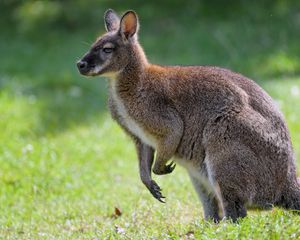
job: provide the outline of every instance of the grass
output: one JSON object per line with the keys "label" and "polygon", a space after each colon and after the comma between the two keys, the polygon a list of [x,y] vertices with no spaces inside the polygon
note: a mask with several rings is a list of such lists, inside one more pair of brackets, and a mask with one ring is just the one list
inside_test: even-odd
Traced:
{"label": "grass", "polygon": [[[203,220],[201,206],[184,169],[178,167],[170,176],[154,177],[163,188],[167,203],[162,204],[152,198],[139,179],[137,162],[133,145],[110,117],[106,109],[107,87],[104,78],[89,79],[79,76],[74,63],[88,48],[87,42],[93,41],[96,27],[92,25],[90,30],[77,29],[67,33],[58,28],[44,35],[24,35],[5,29],[0,39],[0,128],[0,239],[186,239],[190,238],[205,239],[300,239],[300,217],[294,213],[277,208],[270,211],[251,211],[238,225],[225,220],[218,225]],[[298,15],[273,11],[264,15],[258,8],[247,12],[242,4],[239,9],[244,15],[237,22],[234,15],[209,12],[206,4],[200,12],[193,10],[198,6],[185,6],[181,13],[177,9],[158,10],[148,3],[143,7],[135,3],[142,22],[140,39],[151,61],[164,64],[206,64],[224,66],[256,79],[278,103],[287,120],[296,154],[299,175],[300,163],[300,73],[300,49],[298,45],[299,33],[296,29],[300,24]],[[115,208],[121,209],[122,216],[115,215]]]}

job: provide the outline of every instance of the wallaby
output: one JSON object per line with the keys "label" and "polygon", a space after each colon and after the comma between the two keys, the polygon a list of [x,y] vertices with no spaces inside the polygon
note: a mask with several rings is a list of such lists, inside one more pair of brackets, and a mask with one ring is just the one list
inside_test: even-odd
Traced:
{"label": "wallaby", "polygon": [[134,141],[138,155],[141,180],[155,197],[162,202],[161,188],[151,179],[151,170],[155,152],[155,162],[152,170],[156,174],[169,174],[176,168],[174,163],[167,164],[171,158],[186,168],[203,205],[205,218],[219,221],[221,213],[235,221],[239,218],[246,216],[246,206],[257,205],[265,207],[273,205],[291,209],[300,210],[300,184],[297,180],[294,156],[290,136],[284,118],[269,95],[253,81],[239,74],[222,68],[205,66],[160,66],[149,63],[138,41],[139,24],[137,14],[133,11],[127,11],[121,18],[110,8],[104,15],[106,33],[98,38],[91,48],[77,64],[80,73],[89,76],[96,76],[100,75],[109,77],[109,107],[112,116]]}

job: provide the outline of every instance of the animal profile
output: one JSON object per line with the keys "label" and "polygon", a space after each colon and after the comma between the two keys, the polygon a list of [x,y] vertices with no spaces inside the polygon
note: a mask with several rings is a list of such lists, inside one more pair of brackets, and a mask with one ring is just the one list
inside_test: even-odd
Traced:
{"label": "animal profile", "polygon": [[172,173],[177,163],[186,168],[196,191],[203,205],[205,218],[218,222],[223,215],[235,221],[247,215],[246,206],[256,205],[266,207],[270,205],[281,206],[288,209],[300,210],[300,186],[297,180],[294,154],[288,129],[283,116],[270,96],[252,80],[239,74],[223,68],[207,66],[163,66],[150,64],[138,40],[139,22],[137,14],[133,11],[128,11],[120,17],[110,8],[104,15],[106,33],[100,36],[77,64],[80,73],[87,76],[107,76],[109,80],[109,107],[112,117],[132,139],[135,144],[139,163],[140,176],[142,181],[156,199],[163,201],[161,189],[151,176],[151,172],[160,175]]}

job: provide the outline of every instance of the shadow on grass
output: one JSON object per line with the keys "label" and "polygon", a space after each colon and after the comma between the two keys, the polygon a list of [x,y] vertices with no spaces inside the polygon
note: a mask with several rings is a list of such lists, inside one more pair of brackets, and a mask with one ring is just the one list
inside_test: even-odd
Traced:
{"label": "shadow on grass", "polygon": [[42,135],[49,133],[51,134],[60,133],[71,127],[77,127],[83,124],[89,124],[100,120],[101,116],[106,112],[106,92],[105,94],[106,87],[104,83],[96,82],[99,84],[93,83],[88,88],[86,84],[74,84],[64,89],[60,88],[49,88],[45,89],[45,86],[41,86],[30,90],[28,94],[33,94],[41,104],[40,113],[40,123],[37,127],[38,133]]}
{"label": "shadow on grass", "polygon": [[[84,125],[92,124],[98,121],[99,123],[103,116],[107,111],[107,85],[104,79],[96,80],[96,79],[88,81],[95,81],[89,83],[76,81],[71,84],[61,84],[57,85],[50,82],[44,82],[37,84],[30,83],[22,84],[18,81],[11,79],[13,82],[7,83],[5,79],[0,77],[0,83],[2,83],[0,90],[8,93],[14,99],[15,104],[21,104],[17,101],[22,101],[25,108],[18,115],[19,121],[22,121],[22,117],[26,121],[32,121],[31,126],[34,128],[29,130],[37,137],[42,137],[45,135],[50,135],[60,134],[67,129]],[[26,117],[27,114],[32,114],[35,116]],[[14,110],[7,110],[13,114]]]}

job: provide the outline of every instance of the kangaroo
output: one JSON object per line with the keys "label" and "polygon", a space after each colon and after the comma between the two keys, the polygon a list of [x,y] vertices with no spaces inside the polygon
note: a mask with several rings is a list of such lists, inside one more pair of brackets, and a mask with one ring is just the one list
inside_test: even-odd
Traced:
{"label": "kangaroo", "polygon": [[294,154],[288,129],[283,116],[269,95],[253,81],[239,74],[223,68],[207,66],[160,66],[149,63],[138,40],[139,23],[137,14],[133,11],[127,11],[121,18],[110,8],[104,15],[105,25],[107,32],[98,38],[91,48],[77,64],[80,73],[87,76],[107,76],[109,80],[109,107],[112,117],[134,141],[139,161],[140,175],[142,181],[156,199],[163,201],[160,187],[151,177],[151,170],[158,175],[171,173],[175,167],[175,162],[184,166],[187,170],[204,208],[204,217],[218,222],[223,214],[234,221],[247,215],[246,206],[259,206],[266,207],[272,205],[279,206],[289,209],[300,210],[300,183],[297,179]]}

